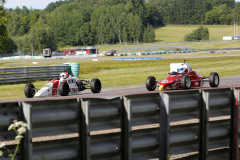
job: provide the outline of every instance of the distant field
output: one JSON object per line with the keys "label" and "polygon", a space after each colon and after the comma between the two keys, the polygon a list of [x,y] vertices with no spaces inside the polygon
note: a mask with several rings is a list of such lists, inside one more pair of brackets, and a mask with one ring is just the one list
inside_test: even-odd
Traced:
{"label": "distant field", "polygon": [[[21,61],[23,60],[8,61],[0,62],[0,67],[23,66],[33,66],[32,61],[37,61],[40,63],[37,65],[43,65],[62,64],[66,62],[76,62],[80,63],[80,79],[93,78],[98,78],[102,81],[103,89],[112,89],[129,87],[140,86],[144,86],[146,78],[151,75],[155,76],[159,80],[163,79],[167,76],[170,69],[169,66],[170,63],[182,63],[185,58],[195,71],[196,70],[204,76],[208,76],[210,72],[215,71],[219,73],[220,77],[233,76],[240,75],[240,62],[240,52],[234,52],[232,53],[218,53],[214,54],[206,53],[196,53],[176,54],[172,54],[160,55],[164,58],[161,60],[129,61],[113,61],[113,57],[107,57],[99,58],[98,57],[99,61],[93,63],[92,59],[88,60],[68,59],[69,60],[61,59],[51,59],[43,61],[41,60],[29,60]],[[19,84],[14,84],[0,85],[0,100],[15,99],[20,98],[24,98],[24,89],[25,83],[21,83]],[[48,81],[38,81],[33,84],[38,88],[42,87]]]}
{"label": "distant field", "polygon": [[[155,28],[156,40],[158,42],[183,42],[184,40],[184,36],[188,33],[192,32],[192,31],[197,29],[201,25],[165,25],[167,26],[157,27]],[[209,29],[209,31],[210,35],[209,40],[217,41],[221,41],[224,35],[225,36],[233,36],[234,34],[234,29],[233,25],[205,25],[203,26]]]}
{"label": "distant field", "polygon": [[[233,31],[234,31],[233,25],[204,25],[209,29],[210,35],[210,41],[204,42],[186,42],[184,41],[184,37],[186,34],[191,32],[199,27],[201,25],[165,25],[167,26],[155,27],[156,41],[153,43],[151,43],[131,44],[123,45],[125,44],[105,45],[98,45],[99,52],[101,52],[105,50],[119,50],[120,53],[129,52],[137,52],[141,50],[135,49],[131,49],[137,47],[149,46],[150,49],[146,50],[147,51],[151,51],[151,46],[155,46],[176,45],[188,45],[190,49],[191,48],[197,49],[216,48],[239,48],[240,46],[240,40],[230,41],[224,41],[222,40],[223,36],[232,36],[234,35]],[[159,47],[159,50],[168,49],[172,49],[168,47],[165,48],[163,47]],[[64,48],[60,48],[59,50],[62,50],[66,48],[72,48],[72,46],[68,46]],[[121,49],[127,49],[125,50],[120,50]]]}

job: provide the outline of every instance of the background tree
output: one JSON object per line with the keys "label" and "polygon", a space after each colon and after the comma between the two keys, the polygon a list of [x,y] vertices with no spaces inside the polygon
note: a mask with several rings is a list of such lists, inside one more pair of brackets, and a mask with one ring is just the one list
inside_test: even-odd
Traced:
{"label": "background tree", "polygon": [[141,39],[141,37],[143,33],[143,26],[142,19],[137,15],[136,14],[134,18],[135,28],[135,35],[134,35],[137,45]]}
{"label": "background tree", "polygon": [[83,44],[84,46],[87,45],[91,45],[95,43],[93,35],[91,32],[91,29],[90,22],[87,22],[83,24],[77,33],[76,38],[80,45]]}
{"label": "background tree", "polygon": [[51,32],[48,27],[43,21],[41,18],[40,18],[37,24],[37,25],[32,28],[29,36],[29,40],[28,44],[30,44],[30,48],[32,52],[42,52],[43,49],[47,47],[49,47],[53,50],[56,50],[57,47],[56,46],[55,40],[54,40]]}
{"label": "background tree", "polygon": [[211,8],[224,4],[226,4],[228,8],[234,8],[235,4],[235,0],[208,0],[208,2]]}
{"label": "background tree", "polygon": [[155,38],[155,34],[152,26],[148,24],[146,28],[144,29],[143,40],[144,42],[148,43],[149,42],[153,42]]}
{"label": "background tree", "polygon": [[4,52],[5,50],[5,43],[6,43],[8,39],[8,35],[7,30],[5,25],[8,19],[7,18],[6,12],[5,11],[2,4],[1,6],[0,4],[0,53]]}
{"label": "background tree", "polygon": [[81,13],[81,10],[77,9],[77,6],[75,2],[73,3],[69,3],[65,5],[63,5],[59,7],[48,15],[47,19],[47,23],[50,28],[52,31],[54,36],[57,43],[62,42],[66,45],[73,45],[77,44],[76,38],[76,34],[81,26],[83,25],[84,21],[83,22],[83,17]]}
{"label": "background tree", "polygon": [[6,10],[5,10],[3,5],[5,1],[1,1],[0,8],[0,53],[6,53],[13,52],[17,49],[16,46],[10,37],[9,38],[8,32],[6,26],[6,24],[8,20],[7,14]]}
{"label": "background tree", "polygon": [[10,10],[8,13],[9,20],[7,24],[6,25],[8,29],[8,31],[10,35],[10,36],[14,36],[18,35],[18,31],[20,27],[20,16],[17,10]]}
{"label": "background tree", "polygon": [[221,4],[223,5],[216,6],[211,10],[206,13],[205,18],[205,23],[208,24],[230,24],[232,20],[231,14],[232,16],[232,10],[226,5],[228,4]]}
{"label": "background tree", "polygon": [[128,33],[126,27],[123,27],[122,36],[123,41],[126,45],[128,42]]}
{"label": "background tree", "polygon": [[209,32],[208,28],[206,28],[202,26],[198,28],[191,33],[187,34],[184,39],[186,40],[184,41],[193,41],[208,40],[209,38]]}

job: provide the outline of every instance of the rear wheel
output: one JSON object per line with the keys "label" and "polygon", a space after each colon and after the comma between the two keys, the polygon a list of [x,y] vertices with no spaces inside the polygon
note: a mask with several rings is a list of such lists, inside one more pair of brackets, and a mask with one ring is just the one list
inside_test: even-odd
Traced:
{"label": "rear wheel", "polygon": [[98,79],[96,78],[91,80],[90,88],[93,94],[94,93],[100,93],[101,91],[101,86],[102,88],[101,83],[102,82]]}
{"label": "rear wheel", "polygon": [[31,98],[34,97],[35,93],[35,86],[34,85],[30,83],[31,84],[26,84],[24,91],[25,95],[27,98]]}
{"label": "rear wheel", "polygon": [[149,76],[146,81],[146,87],[148,91],[154,91],[155,90],[157,85],[156,80],[157,79],[153,76]]}
{"label": "rear wheel", "polygon": [[69,92],[69,87],[68,83],[64,82],[62,82],[61,84],[60,82],[59,88],[59,92],[61,96],[68,96]]}
{"label": "rear wheel", "polygon": [[183,75],[181,79],[181,87],[184,89],[190,89],[191,87],[191,80],[189,76],[187,75]]}
{"label": "rear wheel", "polygon": [[219,76],[217,72],[213,72],[211,73],[210,74],[209,79],[209,83],[211,87],[218,87],[220,81]]}

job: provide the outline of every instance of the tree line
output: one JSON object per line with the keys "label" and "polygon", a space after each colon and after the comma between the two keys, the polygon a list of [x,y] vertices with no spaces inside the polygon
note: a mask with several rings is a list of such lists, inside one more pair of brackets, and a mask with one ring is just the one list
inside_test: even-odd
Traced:
{"label": "tree line", "polygon": [[240,8],[239,3],[235,2],[235,0],[149,0],[149,3],[152,7],[152,22],[150,23],[159,24],[201,24],[201,25],[205,24],[210,25],[221,24],[228,25],[233,23],[233,20],[239,20],[239,14]]}
{"label": "tree line", "polygon": [[8,33],[6,25],[8,20],[7,12],[6,11],[3,6],[4,2],[5,2],[4,0],[0,0],[0,53],[5,53],[12,52],[17,49],[17,47],[14,43],[12,39],[10,37]]}
{"label": "tree line", "polygon": [[4,27],[0,31],[8,35],[1,34],[0,41],[4,41],[1,45],[6,50],[0,48],[0,53],[12,51],[27,52],[41,52],[44,47],[50,47],[54,50],[68,45],[73,46],[103,44],[123,44],[145,42],[153,42],[155,38],[154,30],[153,26],[169,24],[221,24],[232,24],[234,20],[239,19],[240,5],[233,0],[64,0],[51,3],[43,10],[29,9],[25,7],[5,10],[3,2],[0,8],[0,27]]}
{"label": "tree line", "polygon": [[18,51],[23,52],[41,52],[44,47],[50,47],[54,50],[59,47],[63,47],[67,45],[73,46],[103,44],[114,44],[118,43],[121,44],[145,42],[150,42],[154,41],[155,37],[154,31],[152,25],[148,23],[149,16],[146,11],[146,5],[144,0],[69,0],[67,1],[58,1],[55,3],[51,3],[43,10],[30,10],[26,7],[7,10],[9,19],[7,24],[8,32],[18,47]]}

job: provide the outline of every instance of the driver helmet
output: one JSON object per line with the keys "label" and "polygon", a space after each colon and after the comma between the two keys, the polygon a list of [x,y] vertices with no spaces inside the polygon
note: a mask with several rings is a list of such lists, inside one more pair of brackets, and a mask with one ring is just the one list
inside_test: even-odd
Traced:
{"label": "driver helmet", "polygon": [[179,68],[177,68],[177,72],[180,73],[184,73],[185,72],[185,68],[183,67]]}
{"label": "driver helmet", "polygon": [[67,72],[64,73],[64,72],[60,74],[60,79],[67,79],[69,76]]}

